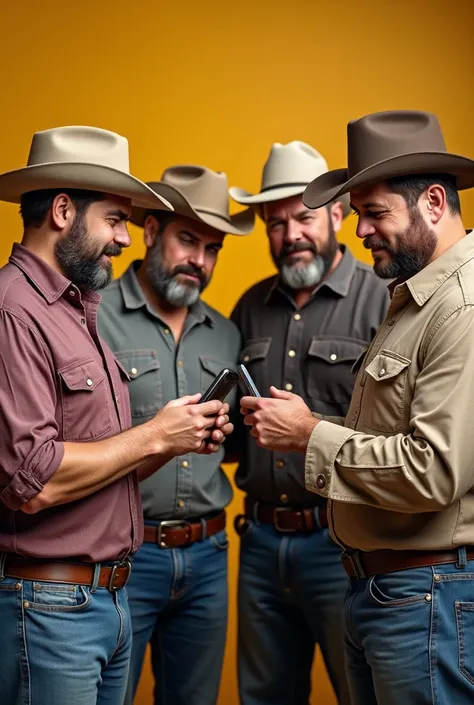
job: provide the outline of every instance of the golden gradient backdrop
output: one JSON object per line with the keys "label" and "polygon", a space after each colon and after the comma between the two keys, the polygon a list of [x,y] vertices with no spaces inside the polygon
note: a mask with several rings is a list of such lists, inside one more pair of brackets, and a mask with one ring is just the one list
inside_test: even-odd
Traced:
{"label": "golden gradient backdrop", "polygon": [[[310,142],[325,155],[331,167],[346,166],[346,125],[349,120],[374,111],[398,108],[431,110],[439,116],[450,151],[473,156],[474,74],[473,5],[462,0],[419,2],[415,0],[343,0],[325,3],[318,0],[264,1],[184,0],[175,3],[116,0],[84,0],[76,4],[59,0],[27,1],[22,3],[2,2],[0,55],[2,108],[0,118],[0,172],[25,165],[32,132],[60,125],[86,124],[110,129],[129,137],[132,173],[146,180],[158,179],[166,165],[197,162],[228,173],[231,184],[257,191],[262,167],[272,143],[297,139]],[[263,228],[259,222],[254,235],[244,238],[229,237],[205,299],[226,315],[249,284],[273,272]],[[235,600],[238,544],[230,529],[230,614],[227,649],[219,705],[237,704],[235,656],[236,623]],[[16,206],[1,204],[0,265],[6,261],[13,241],[22,237]],[[312,680],[319,685],[311,700],[312,705],[333,705],[335,701],[318,656]],[[360,259],[369,258],[354,235],[355,220],[352,216],[345,222],[341,238]],[[117,264],[116,275],[144,251],[139,231],[132,228],[135,241]],[[141,705],[151,704],[151,677],[147,664],[136,701]],[[466,225],[474,224],[474,193],[461,196]],[[237,496],[230,509],[230,519],[239,510],[241,497]]]}

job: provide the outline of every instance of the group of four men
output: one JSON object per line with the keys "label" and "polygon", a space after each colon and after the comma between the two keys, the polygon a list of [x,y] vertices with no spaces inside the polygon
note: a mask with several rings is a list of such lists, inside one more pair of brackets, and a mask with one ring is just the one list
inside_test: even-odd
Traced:
{"label": "group of four men", "polygon": [[[306,143],[274,144],[265,165],[259,194],[228,187],[226,175],[194,164],[167,168],[158,182],[142,183],[129,174],[127,140],[107,131],[83,127],[54,128],[34,135],[27,167],[0,175],[0,199],[20,203],[25,235],[0,273],[0,423],[4,440],[0,454],[0,613],[4,659],[0,687],[10,705],[132,703],[149,642],[155,678],[155,702],[161,705],[213,705],[217,700],[227,626],[227,543],[225,510],[233,494],[221,462],[238,462],[236,482],[246,497],[235,527],[240,536],[238,660],[240,701],[245,705],[297,705],[309,702],[314,647],[319,644],[340,705],[444,702],[454,687],[459,703],[471,701],[474,691],[472,575],[474,552],[473,454],[468,435],[470,393],[474,390],[471,264],[474,246],[462,227],[457,190],[474,185],[474,161],[447,153],[437,120],[429,113],[395,111],[367,116],[348,125],[349,170],[329,171],[324,158]],[[253,229],[255,214],[264,221],[277,274],[256,284],[241,297],[229,321],[199,297],[210,280],[226,235],[246,235]],[[227,402],[196,403],[219,371],[244,362],[262,395],[261,399],[230,393]],[[349,207],[348,192],[358,219],[357,234],[373,252],[375,273],[336,241]],[[111,259],[130,243],[126,220],[143,228],[146,255],[111,282]],[[229,195],[247,209],[230,216]]]}

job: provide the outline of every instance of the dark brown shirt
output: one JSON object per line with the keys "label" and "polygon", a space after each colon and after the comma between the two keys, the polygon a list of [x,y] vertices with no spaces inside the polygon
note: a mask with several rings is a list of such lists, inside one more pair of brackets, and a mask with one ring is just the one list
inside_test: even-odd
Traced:
{"label": "dark brown shirt", "polygon": [[98,335],[96,326],[99,295],[92,292],[82,292],[28,249],[15,243],[8,264],[0,270],[0,499],[0,551],[42,558],[69,558],[90,562],[121,559],[137,549],[142,539],[141,507],[136,473],[132,473],[89,497],[29,515],[18,510],[22,505],[36,495],[60,466],[64,452],[63,441],[78,442],[98,441],[114,435],[130,427],[130,408],[126,380],[129,376]]}
{"label": "dark brown shirt", "polygon": [[[268,395],[270,384],[300,395],[312,411],[331,416],[346,416],[355,379],[351,369],[355,361],[372,340],[389,307],[389,294],[386,284],[377,278],[370,267],[354,259],[349,250],[341,247],[344,254],[340,263],[331,275],[317,287],[307,304],[298,309],[290,291],[284,288],[275,276],[260,282],[248,290],[237,303],[231,317],[241,331],[243,342],[241,357],[262,395]],[[282,454],[259,448],[254,438],[242,427],[228,441],[230,449],[240,451],[242,455],[236,476],[236,484],[252,498],[277,505],[290,504],[307,507],[325,504],[325,500],[304,488],[304,456],[298,453]]]}

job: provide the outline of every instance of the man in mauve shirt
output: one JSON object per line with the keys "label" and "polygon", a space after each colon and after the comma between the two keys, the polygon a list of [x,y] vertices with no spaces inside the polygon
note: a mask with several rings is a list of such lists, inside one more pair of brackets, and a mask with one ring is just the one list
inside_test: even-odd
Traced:
{"label": "man in mauve shirt", "polygon": [[91,127],[62,127],[34,134],[26,168],[0,175],[0,200],[21,204],[24,232],[22,243],[14,245],[8,264],[0,270],[0,595],[1,702],[10,705],[103,705],[120,703],[124,697],[131,641],[130,622],[125,587],[130,571],[129,557],[142,543],[142,515],[138,483],[178,454],[217,452],[225,435],[231,432],[226,406],[217,401],[196,405],[199,394],[172,401],[146,423],[132,429],[127,384],[128,374],[97,334],[98,291],[111,280],[111,258],[131,244],[126,225],[132,206],[173,210],[163,197],[129,174],[127,140],[118,134]]}

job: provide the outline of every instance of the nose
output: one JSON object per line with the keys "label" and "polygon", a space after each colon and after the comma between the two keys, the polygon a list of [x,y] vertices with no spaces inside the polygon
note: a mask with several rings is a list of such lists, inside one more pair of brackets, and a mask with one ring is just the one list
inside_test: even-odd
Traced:
{"label": "nose", "polygon": [[196,247],[193,251],[192,255],[189,259],[190,263],[200,269],[203,269],[205,265],[205,251],[204,247]]}
{"label": "nose", "polygon": [[287,244],[292,244],[299,241],[303,239],[302,229],[301,224],[291,219],[289,219],[286,225],[285,235],[284,239]]}
{"label": "nose", "polygon": [[118,244],[123,247],[129,247],[131,244],[131,240],[126,223],[121,221],[114,229],[114,241]]}
{"label": "nose", "polygon": [[356,229],[356,233],[357,237],[363,239],[371,235],[375,234],[376,231],[375,226],[366,219],[360,216],[359,217]]}

